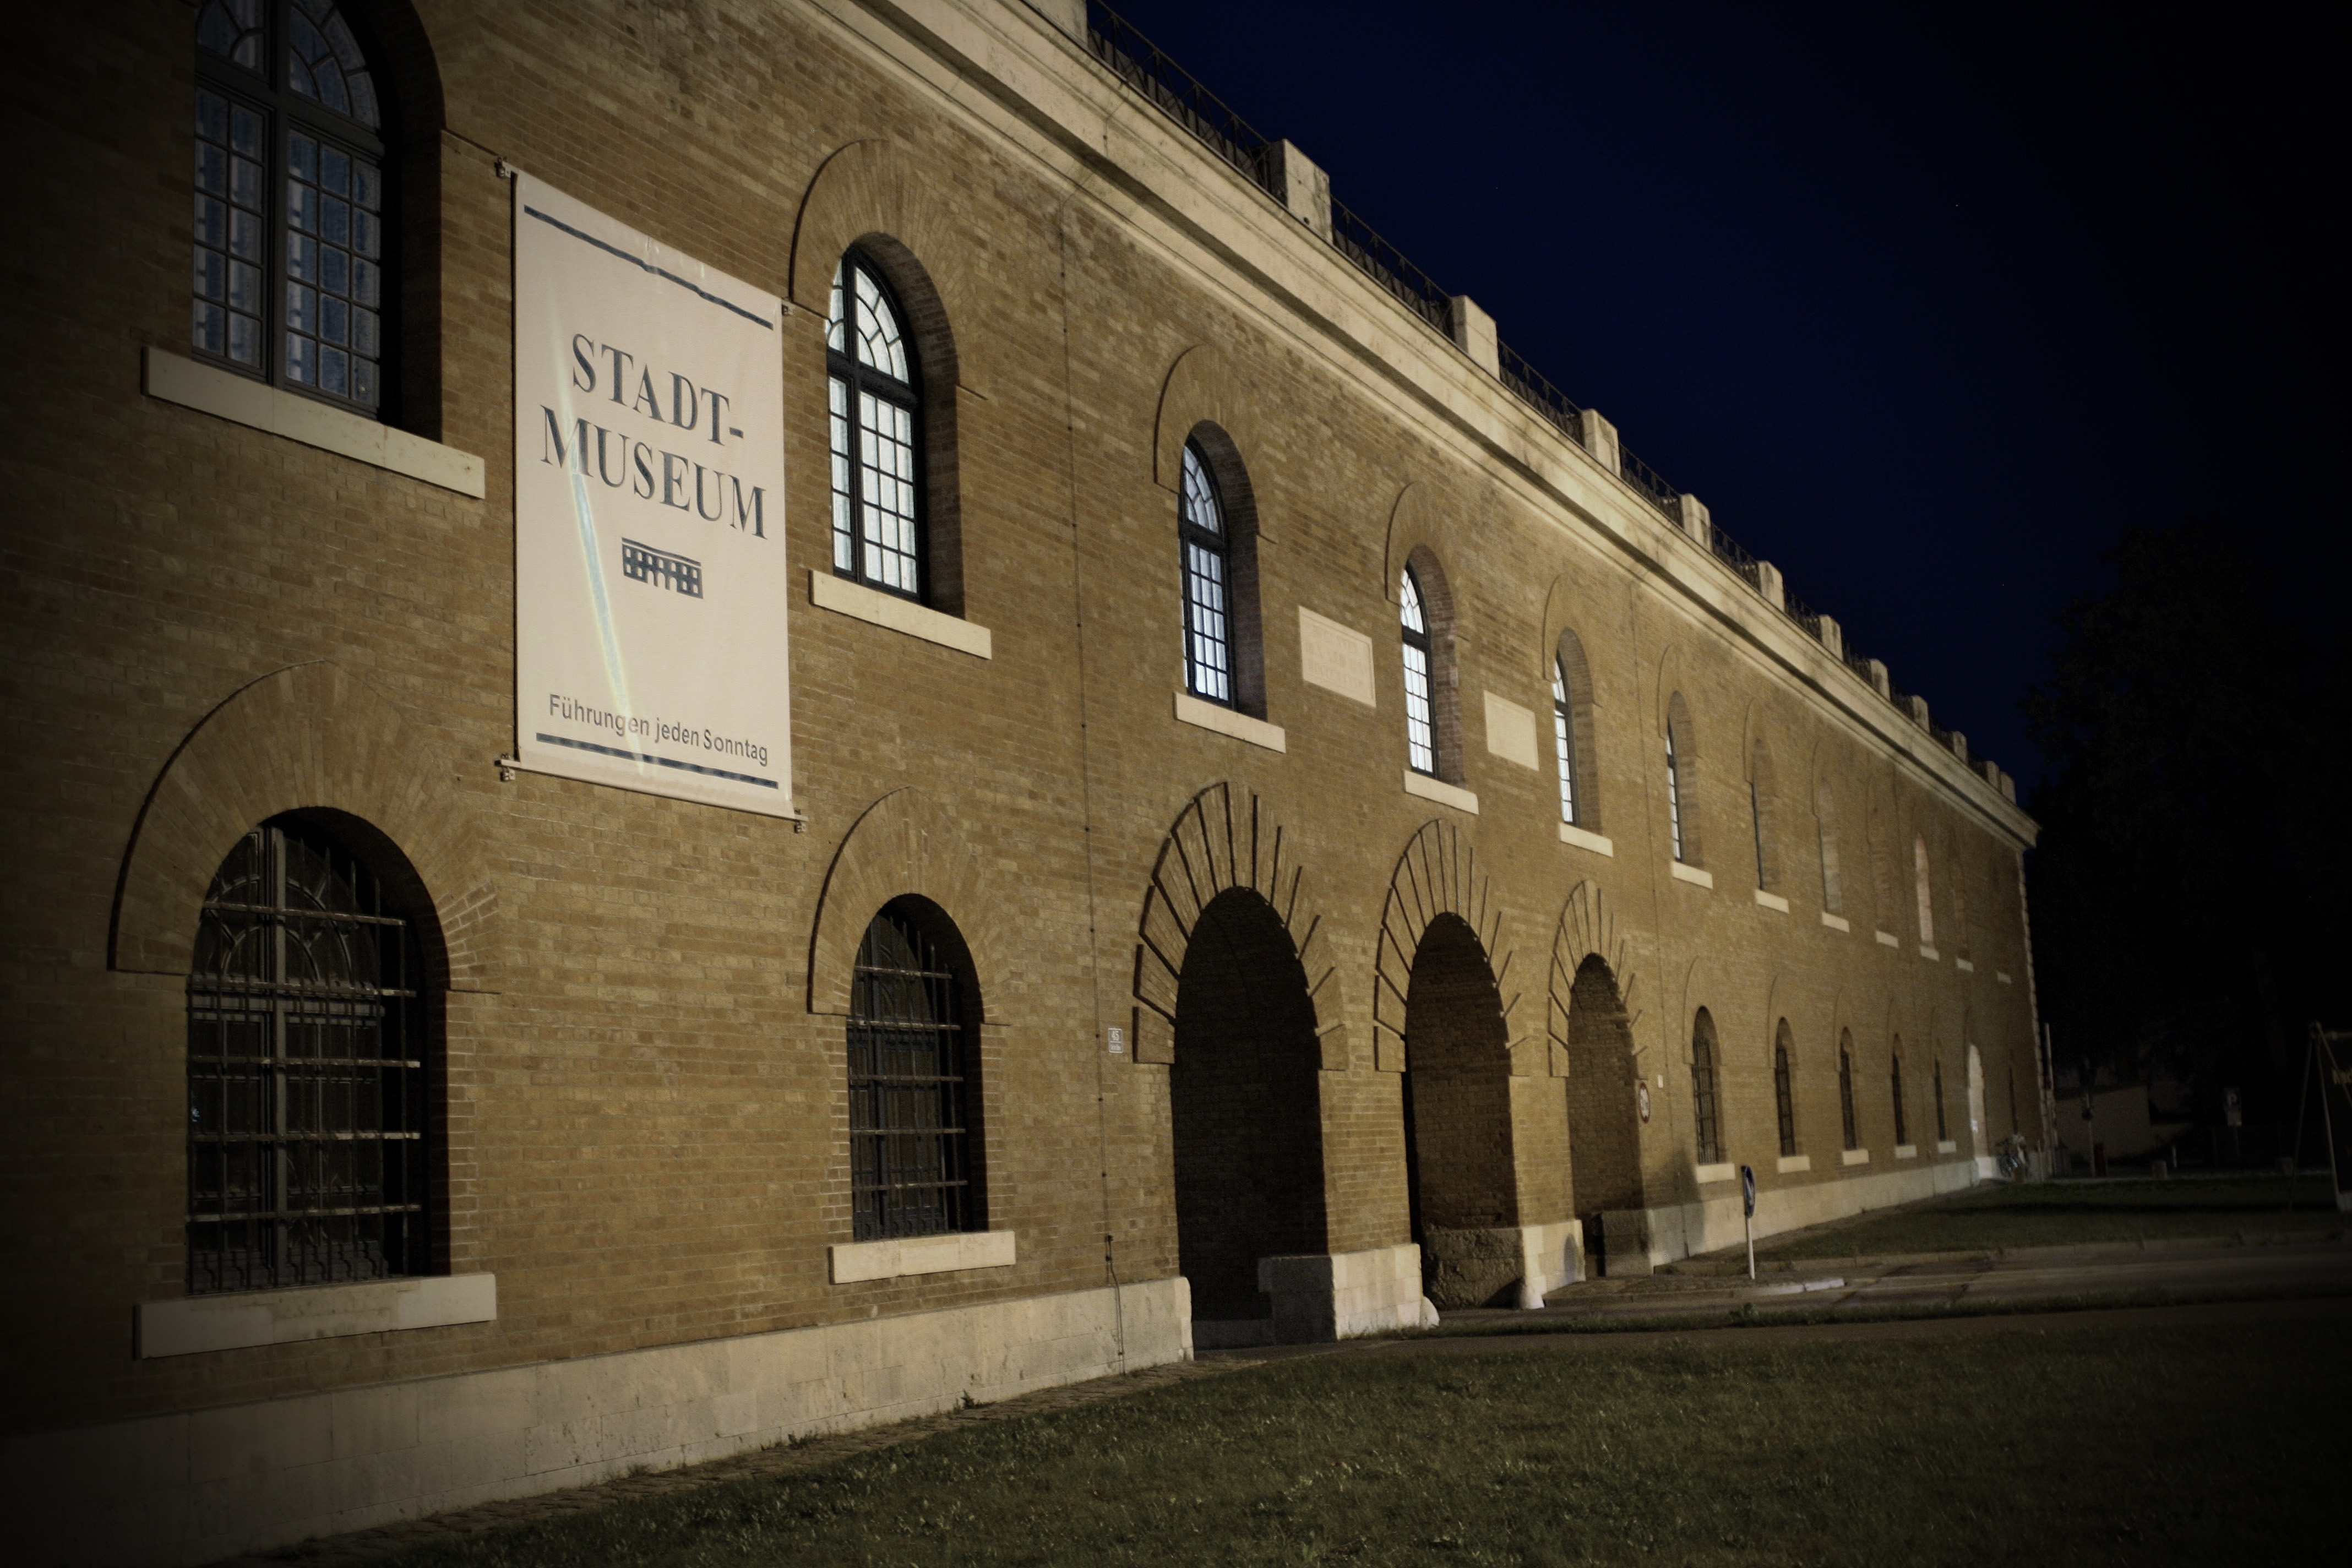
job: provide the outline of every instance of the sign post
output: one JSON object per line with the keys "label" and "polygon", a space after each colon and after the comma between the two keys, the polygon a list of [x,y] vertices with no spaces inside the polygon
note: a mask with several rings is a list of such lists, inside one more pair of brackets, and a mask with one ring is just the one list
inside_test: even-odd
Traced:
{"label": "sign post", "polygon": [[1740,1168],[1743,1201],[1743,1224],[1746,1237],[1748,1277],[1752,1281],[1756,1277],[1756,1270],[1753,1240],[1752,1216],[1755,1211],[1756,1194],[1755,1174],[1752,1167],[1743,1164]]}

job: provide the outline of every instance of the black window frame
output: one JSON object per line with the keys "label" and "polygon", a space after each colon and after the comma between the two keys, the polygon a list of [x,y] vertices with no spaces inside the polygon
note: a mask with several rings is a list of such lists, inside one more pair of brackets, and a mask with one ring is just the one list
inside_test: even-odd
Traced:
{"label": "black window frame", "polygon": [[[187,987],[186,1288],[191,1296],[418,1276],[437,1272],[433,1196],[440,1152],[432,1080],[439,1029],[425,948],[430,910],[348,837],[298,812],[254,826],[216,869],[204,902]],[[337,958],[375,978],[292,973],[289,958]],[[365,1040],[371,1017],[383,1019],[375,1054],[300,1047]],[[240,1028],[264,1036],[246,1050],[236,1049]],[[289,866],[312,875],[290,896]],[[264,897],[228,898],[259,880]],[[360,1201],[299,1203],[335,1194]]]}
{"label": "black window frame", "polygon": [[[261,363],[257,366],[207,348],[197,339],[193,311],[200,297],[191,283],[190,353],[205,363],[373,421],[389,422],[400,397],[400,306],[399,205],[402,197],[397,107],[383,58],[362,19],[339,0],[333,8],[363,58],[380,123],[373,127],[292,88],[289,63],[294,0],[260,0],[262,70],[258,74],[194,42],[195,88],[259,113],[263,122],[260,224],[262,234]],[[381,234],[378,269],[376,382],[374,401],[333,393],[312,382],[294,379],[288,369],[290,233],[289,186],[291,172],[290,139],[298,132],[373,163],[383,185],[377,217]],[[211,6],[200,5],[195,24],[200,32]],[[204,245],[198,233],[191,246]]]}
{"label": "black window frame", "polygon": [[1843,1148],[1849,1152],[1860,1148],[1858,1126],[1853,1092],[1853,1061],[1850,1042],[1841,1040],[1839,1055],[1839,1080]]}
{"label": "black window frame", "polygon": [[[979,1231],[987,1229],[978,1120],[977,1002],[959,939],[940,918],[909,900],[895,900],[875,914],[861,938],[854,965],[851,1010],[845,1030],[849,1104],[853,1240],[865,1241]],[[893,1071],[884,1042],[895,1038],[903,1059]],[[912,963],[885,963],[902,952]]]}
{"label": "black window frame", "polygon": [[1684,819],[1684,805],[1681,776],[1673,725],[1669,722],[1665,731],[1665,753],[1671,851],[1675,861],[1688,864]]}
{"label": "black window frame", "polygon": [[1719,1116],[1711,1027],[1703,1012],[1694,1026],[1692,1056],[1696,1163],[1702,1165],[1718,1163],[1722,1159]]}
{"label": "black window frame", "polygon": [[1583,826],[1583,796],[1577,749],[1573,700],[1563,659],[1555,652],[1552,695],[1555,723],[1555,757],[1558,773],[1561,821],[1568,826]]}
{"label": "black window frame", "polygon": [[1786,1044],[1775,1044],[1774,1087],[1780,1157],[1792,1159],[1798,1152],[1791,1064]]}
{"label": "black window frame", "polygon": [[[1432,615],[1427,591],[1409,562],[1401,572],[1401,590],[1409,589],[1410,598],[1401,597],[1399,626],[1402,638],[1409,766],[1413,773],[1431,778],[1441,778],[1444,758],[1437,702],[1438,674],[1434,643],[1429,629]],[[1419,651],[1423,681],[1418,723],[1428,738],[1420,749],[1426,751],[1429,759],[1426,767],[1415,759],[1415,699],[1412,687],[1413,665],[1409,654]],[[1408,606],[1419,616],[1420,625],[1417,628],[1404,615]]]}
{"label": "black window frame", "polygon": [[1890,1053],[1890,1081],[1895,1145],[1902,1147],[1910,1143],[1907,1128],[1907,1110],[1905,1104],[1901,1052],[1899,1047]]}
{"label": "black window frame", "polygon": [[[867,251],[851,246],[839,259],[836,275],[842,283],[843,343],[833,344],[829,316],[826,350],[829,453],[835,469],[833,495],[847,500],[849,526],[845,534],[837,504],[832,527],[834,575],[923,605],[931,605],[933,591],[929,488],[929,478],[920,345],[903,298]],[[909,427],[911,552],[915,585],[911,590],[891,582],[870,563],[873,552],[862,525],[867,500],[863,449],[861,392],[907,412]],[[858,299],[856,278],[859,273],[870,280],[893,315],[909,374],[903,383],[880,367],[866,364],[856,353]],[[846,386],[845,412],[832,412],[832,384]],[[846,420],[846,452],[832,440],[833,420]],[[852,557],[845,566],[841,558],[845,536]]]}
{"label": "black window frame", "polygon": [[[1187,437],[1180,461],[1178,539],[1184,630],[1185,691],[1199,700],[1239,710],[1238,627],[1231,516],[1213,462],[1196,439]],[[1213,610],[1223,628],[1213,634],[1202,626],[1205,608],[1197,587],[1207,579],[1195,563],[1203,557],[1215,562],[1217,574],[1214,584],[1219,602]],[[1215,520],[1214,527],[1202,523],[1198,517],[1191,479],[1198,473]],[[1223,680],[1223,692],[1209,689],[1202,680],[1203,673],[1213,673]],[[1215,648],[1218,659],[1213,664],[1202,658],[1203,645]]]}

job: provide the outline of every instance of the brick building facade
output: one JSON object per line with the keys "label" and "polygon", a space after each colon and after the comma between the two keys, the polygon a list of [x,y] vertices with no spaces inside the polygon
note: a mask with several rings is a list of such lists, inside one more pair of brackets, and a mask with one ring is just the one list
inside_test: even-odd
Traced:
{"label": "brick building facade", "polygon": [[[1969,1184],[2010,1136],[2044,1142],[2019,857],[2034,833],[2009,784],[1634,461],[1605,421],[1528,377],[1470,300],[1439,299],[1353,238],[1310,163],[1193,116],[1073,0],[517,7],[445,0],[111,0],[52,15],[13,66],[9,104],[38,217],[11,242],[5,1152],[14,1227],[8,1469],[48,1561],[184,1561],[1183,1356],[1195,1345],[1355,1333],[1654,1264],[1738,1239],[1743,1163],[1767,1232]],[[759,815],[516,767],[516,507],[514,168],[782,301],[782,542],[793,573],[789,683],[793,815]],[[959,1097],[922,1101],[961,1126],[945,1220],[868,1213],[855,1054],[882,914],[930,963]],[[835,552],[830,288],[854,252],[898,307],[916,456],[912,593]],[[268,1065],[277,1206],[225,1244],[220,1105],[265,988],[320,1039],[369,1039]],[[333,994],[229,965],[223,944],[312,921],[363,953]],[[345,210],[298,144],[309,114],[354,158],[349,272],[301,280],[301,202]],[[1221,566],[1180,552],[1188,452],[1216,498]],[[288,1220],[287,1170],[343,1195],[334,1221]],[[695,561],[639,554],[633,592],[676,591]],[[248,193],[234,114],[266,114]],[[242,212],[260,226],[260,282],[239,282]]]}

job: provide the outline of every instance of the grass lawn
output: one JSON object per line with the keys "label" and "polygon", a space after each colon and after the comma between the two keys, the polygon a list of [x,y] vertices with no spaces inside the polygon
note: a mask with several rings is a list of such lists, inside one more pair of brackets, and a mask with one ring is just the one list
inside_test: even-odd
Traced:
{"label": "grass lawn", "polygon": [[2331,1232],[2352,1225],[2352,1216],[2337,1212],[2326,1177],[2298,1177],[2293,1210],[2286,1210],[2286,1182],[2274,1175],[1980,1185],[1945,1199],[1759,1246],[1759,1258],[1798,1259],[2224,1235],[2239,1232]]}
{"label": "grass lawn", "polygon": [[2066,1327],[1899,1341],[1765,1342],[1748,1334],[1618,1347],[1359,1351],[1270,1364],[1061,1413],[965,1428],[795,1475],[731,1483],[420,1549],[396,1559],[402,1568],[787,1564],[1437,1564],[2141,1563],[2305,1561],[2324,1506],[2340,1514],[2344,1392],[2352,1383],[2346,1319],[2335,1316],[2246,1327]]}

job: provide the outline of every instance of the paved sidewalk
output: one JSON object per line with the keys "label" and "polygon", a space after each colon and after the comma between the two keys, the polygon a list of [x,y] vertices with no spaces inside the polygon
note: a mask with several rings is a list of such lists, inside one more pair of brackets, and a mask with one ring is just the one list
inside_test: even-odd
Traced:
{"label": "paved sidewalk", "polygon": [[2352,1244],[2299,1238],[2254,1247],[2230,1240],[2116,1243],[1856,1259],[1812,1259],[1759,1271],[1756,1281],[1728,1271],[1679,1272],[1588,1281],[1553,1291],[1541,1310],[1479,1310],[1447,1312],[1445,1322],[1461,1327],[1630,1317],[1717,1315],[1748,1306],[1760,1315],[1839,1307],[1918,1307],[1962,1310],[2166,1293],[2182,1297],[2352,1295]]}

